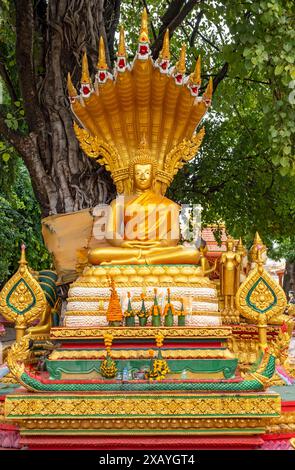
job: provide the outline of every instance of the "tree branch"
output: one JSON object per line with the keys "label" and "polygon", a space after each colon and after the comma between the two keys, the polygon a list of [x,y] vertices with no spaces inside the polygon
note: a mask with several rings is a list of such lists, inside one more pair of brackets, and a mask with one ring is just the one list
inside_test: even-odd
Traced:
{"label": "tree branch", "polygon": [[113,62],[115,61],[116,57],[114,49],[114,42],[115,34],[117,30],[120,18],[120,14],[121,0],[110,0],[105,2],[104,7],[104,21],[107,32],[108,46],[110,58],[110,61]]}
{"label": "tree branch", "polygon": [[237,80],[245,81],[249,81],[255,83],[262,84],[270,86],[271,85],[271,81],[270,80],[268,81],[257,80],[249,78],[243,78],[239,77],[235,76],[237,77],[229,77],[229,78]]}
{"label": "tree branch", "polygon": [[229,68],[229,64],[230,63],[226,62],[224,64],[213,80],[213,92],[214,94],[219,84],[227,75],[227,73]]}
{"label": "tree branch", "polygon": [[[220,52],[220,49],[211,41],[207,38],[201,33],[200,33],[197,28],[195,36],[196,35],[200,36],[203,40],[205,42],[211,46],[213,48],[219,52]],[[191,21],[187,21],[187,23],[190,27],[194,29],[195,26],[193,25]],[[193,44],[191,43],[190,45],[192,46]]]}
{"label": "tree branch", "polygon": [[0,74],[6,86],[12,102],[14,102],[18,100],[18,97],[14,88],[14,86],[11,80],[5,65],[2,58],[0,60]]}
{"label": "tree branch", "polygon": [[158,56],[161,49],[165,32],[168,27],[169,31],[170,38],[177,27],[181,25],[181,24],[187,16],[193,9],[196,5],[202,3],[202,0],[189,0],[184,5],[182,0],[172,0],[168,8],[165,13],[161,18],[162,22],[157,39],[154,42],[152,46],[152,51],[153,57],[155,60]]}
{"label": "tree branch", "polygon": [[[102,36],[104,40],[105,45],[109,43],[108,42],[106,31],[104,13],[104,0],[98,0],[97,10],[98,12],[97,19],[98,17],[98,24],[99,36]],[[110,46],[106,47],[106,58],[108,66],[111,67],[110,52],[109,47]]]}
{"label": "tree branch", "polygon": [[199,29],[202,18],[203,18],[204,13],[202,10],[198,13],[197,18],[195,24],[193,28],[193,29],[190,40],[190,47],[192,47],[194,46],[194,42]]}

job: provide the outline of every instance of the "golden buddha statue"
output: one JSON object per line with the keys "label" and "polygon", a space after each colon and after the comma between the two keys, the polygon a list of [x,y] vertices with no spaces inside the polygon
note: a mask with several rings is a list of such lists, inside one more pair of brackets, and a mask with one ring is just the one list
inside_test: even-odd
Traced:
{"label": "golden buddha statue", "polygon": [[80,96],[68,76],[68,87],[72,111],[77,119],[74,129],[82,149],[89,157],[94,158],[110,171],[120,196],[111,204],[106,230],[106,240],[110,246],[96,248],[90,251],[88,260],[91,265],[110,264],[196,264],[200,261],[200,252],[194,247],[185,247],[178,244],[180,239],[178,220],[179,206],[165,197],[165,193],[179,169],[196,155],[205,133],[204,128],[195,134],[196,128],[211,102],[212,92],[212,79],[210,79],[206,90],[202,97],[198,97],[201,80],[201,66],[199,58],[194,71],[186,78],[185,55],[185,45],[181,50],[179,59],[174,68],[170,68],[169,31],[166,32],[161,53],[157,62],[152,61],[149,43],[147,11],[143,11],[138,47],[132,67],[128,63],[123,28],[120,32],[118,58],[113,76],[109,71],[105,58],[105,46],[101,36],[99,43],[99,54],[94,86],[90,76],[86,52],[83,57]]}
{"label": "golden buddha statue", "polygon": [[[92,265],[103,264],[198,264],[200,257],[199,251],[194,247],[189,247],[178,245],[180,237],[178,219],[180,207],[175,203],[161,194],[157,194],[153,189],[156,164],[151,158],[147,151],[145,142],[141,142],[137,157],[130,163],[130,176],[132,183],[133,194],[129,196],[116,198],[111,204],[106,230],[106,238],[110,247],[95,248],[89,252],[89,261]],[[119,233],[122,226],[124,233]]]}

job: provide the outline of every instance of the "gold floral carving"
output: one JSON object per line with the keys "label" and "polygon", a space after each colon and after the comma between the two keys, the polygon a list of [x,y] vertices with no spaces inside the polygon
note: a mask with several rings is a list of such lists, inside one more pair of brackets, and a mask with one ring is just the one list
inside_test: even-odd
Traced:
{"label": "gold floral carving", "polygon": [[104,266],[90,267],[85,268],[82,275],[73,283],[72,287],[109,287],[108,280],[108,276],[113,277],[117,287],[141,287],[156,286],[171,287],[172,285],[176,287],[184,287],[216,288],[216,284],[205,277],[200,267],[192,265],[177,265],[179,266],[165,265],[158,266],[152,265],[119,265],[108,267]]}
{"label": "gold floral carving", "polygon": [[236,305],[240,313],[249,320],[257,324],[261,314],[265,315],[268,323],[276,323],[277,318],[281,317],[287,305],[286,295],[280,285],[270,276],[262,266],[257,265],[240,286],[236,295]]}
{"label": "gold floral carving", "polygon": [[7,364],[13,377],[19,383],[29,390],[32,390],[28,385],[24,384],[21,378],[22,373],[25,371],[25,364],[29,361],[30,355],[30,336],[26,335],[18,341],[13,344],[10,349],[7,356]]}
{"label": "gold floral carving", "polygon": [[[112,145],[97,137],[92,135],[86,130],[74,123],[74,131],[82,149],[90,158],[94,158],[110,172],[119,193],[129,194],[131,189],[130,184],[129,171],[130,157],[123,161],[117,149]],[[198,133],[193,135],[191,139],[183,139],[178,145],[174,146],[166,156],[163,169],[159,168],[156,172],[155,178],[161,185],[161,192],[164,194],[179,170],[197,154],[205,134],[204,126]]]}
{"label": "gold floral carving", "polygon": [[24,247],[22,250],[22,254],[17,272],[13,275],[5,285],[0,293],[0,306],[1,314],[9,321],[16,323],[16,326],[24,328],[35,320],[40,318],[45,309],[47,304],[45,295],[41,287],[30,272],[27,266]]}
{"label": "gold floral carving", "polygon": [[[184,359],[211,358],[216,358],[231,359],[235,357],[230,351],[221,349],[219,350],[206,349],[202,350],[198,349],[174,350],[165,349],[161,351],[163,358],[168,359],[173,359],[180,358]],[[48,359],[51,360],[80,360],[99,359],[104,357],[104,351],[92,350],[64,350],[58,351],[58,350],[51,353]],[[122,350],[114,349],[112,352],[112,359],[139,359],[146,358],[150,359],[149,350]]]}
{"label": "gold floral carving", "polygon": [[84,434],[85,430],[92,430],[95,434],[104,433],[111,430],[113,435],[117,432],[123,433],[133,431],[142,434],[146,431],[152,430],[156,433],[162,433],[168,430],[174,430],[173,434],[180,434],[190,432],[201,434],[205,431],[208,435],[208,430],[217,431],[226,434],[228,429],[232,435],[232,429],[238,429],[241,433],[245,429],[253,429],[253,433],[257,434],[265,432],[265,428],[270,418],[203,418],[173,418],[152,418],[112,419],[26,419],[22,419],[20,423],[22,434],[26,434],[25,431],[40,430],[45,430],[49,433],[58,430],[60,434],[67,434],[67,431]]}
{"label": "gold floral carving", "polygon": [[284,433],[295,432],[295,411],[288,411],[290,412],[286,412],[282,413],[279,417],[269,419],[268,422],[266,430],[269,433]]}
{"label": "gold floral carving", "polygon": [[[203,126],[200,131],[196,134],[189,140],[185,139],[176,146],[166,155],[164,167],[164,173],[165,175],[162,182],[168,186],[170,185],[174,177],[181,168],[194,157],[195,157],[198,152],[202,142],[205,135],[205,129]],[[164,180],[166,175],[168,176],[168,181]]]}
{"label": "gold floral carving", "polygon": [[103,338],[104,334],[107,333],[112,334],[116,338],[154,338],[155,335],[159,333],[163,334],[167,338],[177,338],[181,337],[188,338],[227,338],[231,336],[231,327],[188,327],[184,328],[174,327],[164,327],[160,328],[154,327],[135,327],[131,328],[121,327],[112,328],[108,327],[104,327],[66,328],[56,327],[51,329],[51,339],[72,338]]}
{"label": "gold floral carving", "polygon": [[62,395],[55,397],[32,395],[28,397],[7,396],[5,403],[5,418],[10,419],[15,419],[35,417],[42,417],[46,418],[53,417],[99,417],[103,418],[114,417],[118,419],[130,417],[153,417],[182,416],[193,417],[218,417],[218,415],[229,415],[233,417],[267,417],[280,415],[281,404],[279,395],[241,395],[221,396],[220,394],[200,395],[170,393],[169,395],[141,396],[128,394],[128,401],[125,395],[108,395],[70,396]]}

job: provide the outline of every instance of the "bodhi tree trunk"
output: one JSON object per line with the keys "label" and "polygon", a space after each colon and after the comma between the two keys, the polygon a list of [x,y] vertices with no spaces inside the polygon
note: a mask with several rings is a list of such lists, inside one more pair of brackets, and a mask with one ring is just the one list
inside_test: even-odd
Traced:
{"label": "bodhi tree trunk", "polygon": [[[24,9],[22,1],[18,0],[16,4],[16,19],[17,41],[16,51],[22,96],[30,134],[21,145],[20,151],[30,173],[35,192],[42,209],[42,215],[70,212],[93,206],[101,202],[107,202],[113,197],[114,187],[104,169],[84,156],[79,147],[72,125],[73,119],[69,106],[66,89],[66,77],[68,72],[72,72],[74,80],[78,83],[81,66],[82,51],[86,48],[93,69],[97,58],[97,47],[98,39],[101,34],[106,37],[103,14],[103,1],[89,0],[58,0],[40,3],[38,9],[34,12],[32,3],[28,1],[28,8]],[[34,36],[36,30],[42,35],[38,61],[34,60]],[[36,67],[44,70],[44,74],[36,74]],[[117,18],[114,18],[113,30],[117,25]]]}

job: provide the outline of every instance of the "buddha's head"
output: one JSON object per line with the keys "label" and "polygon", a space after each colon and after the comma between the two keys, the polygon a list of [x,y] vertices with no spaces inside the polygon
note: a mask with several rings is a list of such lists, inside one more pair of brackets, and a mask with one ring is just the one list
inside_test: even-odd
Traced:
{"label": "buddha's head", "polygon": [[134,157],[130,163],[129,172],[132,183],[133,191],[145,191],[153,188],[153,185],[155,178],[157,163],[152,157],[146,143],[145,139],[143,139],[138,148],[137,152]]}
{"label": "buddha's head", "polygon": [[234,240],[232,238],[228,238],[226,244],[228,252],[229,251],[233,251],[234,247]]}
{"label": "buddha's head", "polygon": [[152,187],[153,177],[153,167],[151,163],[136,163],[134,166],[134,189],[140,190],[144,191],[151,188]]}

